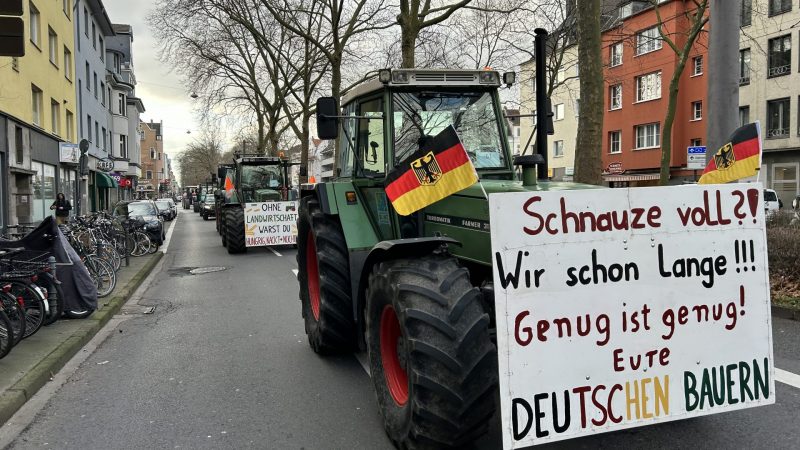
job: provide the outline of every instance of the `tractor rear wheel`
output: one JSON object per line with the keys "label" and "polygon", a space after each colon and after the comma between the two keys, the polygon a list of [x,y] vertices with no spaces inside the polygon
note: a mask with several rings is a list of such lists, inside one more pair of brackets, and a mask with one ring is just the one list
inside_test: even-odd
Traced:
{"label": "tractor rear wheel", "polygon": [[393,260],[381,263],[374,267],[369,279],[366,310],[366,339],[372,377],[387,434],[397,447],[405,449],[464,447],[486,432],[488,421],[494,414],[497,385],[497,354],[488,331],[489,317],[481,305],[481,292],[471,284],[468,271],[459,265],[455,258],[445,255],[434,254],[422,258]]}
{"label": "tractor rear wheel", "polygon": [[298,249],[297,256],[301,306],[309,343],[315,352],[322,354],[351,351],[355,348],[355,334],[356,326],[352,318],[353,311],[349,277],[349,263],[346,243],[340,224],[323,213],[317,200],[311,197],[305,197],[301,202],[298,225]]}
{"label": "tractor rear wheel", "polygon": [[226,210],[220,210],[219,229],[219,233],[221,237],[221,240],[223,247],[227,247],[227,241],[226,237],[227,233],[226,226]]}
{"label": "tractor rear wheel", "polygon": [[229,254],[236,254],[246,252],[245,235],[244,211],[241,205],[230,209],[225,216],[226,220],[225,229],[227,248]]}

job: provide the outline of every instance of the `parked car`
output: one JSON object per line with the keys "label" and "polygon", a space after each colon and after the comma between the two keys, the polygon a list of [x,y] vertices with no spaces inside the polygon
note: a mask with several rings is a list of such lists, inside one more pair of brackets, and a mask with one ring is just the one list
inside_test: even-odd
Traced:
{"label": "parked car", "polygon": [[164,223],[162,218],[164,214],[159,212],[155,202],[151,200],[138,200],[134,201],[121,201],[115,205],[113,213],[114,217],[125,217],[131,219],[141,217],[145,224],[145,231],[153,242],[160,246],[165,241],[165,230]]}
{"label": "parked car", "polygon": [[783,207],[782,201],[778,197],[776,191],[769,189],[764,189],[764,201],[765,215],[769,216],[776,213],[779,209]]}
{"label": "parked car", "polygon": [[159,199],[154,201],[160,213],[164,213],[163,217],[166,221],[170,221],[174,219],[177,213],[173,210],[169,200],[167,199]]}

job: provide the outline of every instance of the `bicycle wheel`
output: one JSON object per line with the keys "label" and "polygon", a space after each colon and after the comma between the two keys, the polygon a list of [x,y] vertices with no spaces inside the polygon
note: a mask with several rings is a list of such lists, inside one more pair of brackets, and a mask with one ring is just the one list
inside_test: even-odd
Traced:
{"label": "bicycle wheel", "polygon": [[134,249],[131,253],[132,256],[141,256],[145,254],[149,251],[150,243],[150,239],[145,233],[141,232],[136,232],[134,235],[135,245]]}
{"label": "bicycle wheel", "polygon": [[26,338],[36,333],[42,325],[47,315],[43,297],[40,292],[24,282],[16,281],[11,283],[12,287],[10,292],[15,298],[22,300],[22,307],[24,308],[26,325],[24,331],[23,338]]}
{"label": "bicycle wheel", "polygon": [[18,344],[24,336],[26,324],[25,315],[23,308],[13,296],[9,294],[0,295],[2,303],[3,309],[11,324],[11,328],[12,332],[14,345]]}
{"label": "bicycle wheel", "polygon": [[107,296],[114,290],[116,283],[116,274],[110,265],[103,260],[97,257],[89,257],[87,260],[87,266],[97,288],[97,293],[100,298]]}
{"label": "bicycle wheel", "polygon": [[0,305],[0,359],[6,356],[14,345],[14,340],[12,326],[8,318]]}

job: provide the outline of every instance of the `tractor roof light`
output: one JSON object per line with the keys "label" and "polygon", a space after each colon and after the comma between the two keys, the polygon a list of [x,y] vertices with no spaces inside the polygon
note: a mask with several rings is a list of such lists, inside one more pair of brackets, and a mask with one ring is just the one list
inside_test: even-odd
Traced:
{"label": "tractor roof light", "polygon": [[499,76],[497,72],[493,71],[488,71],[488,70],[480,73],[479,79],[481,84],[499,85]]}
{"label": "tractor roof light", "polygon": [[514,72],[507,72],[503,74],[503,82],[507,87],[511,87],[516,81],[516,73]]}
{"label": "tractor roof light", "polygon": [[392,79],[392,74],[391,69],[380,69],[378,72],[378,77],[379,81],[383,84],[388,84]]}
{"label": "tractor roof light", "polygon": [[391,74],[392,82],[396,84],[408,84],[409,82],[409,73],[405,71],[392,71]]}

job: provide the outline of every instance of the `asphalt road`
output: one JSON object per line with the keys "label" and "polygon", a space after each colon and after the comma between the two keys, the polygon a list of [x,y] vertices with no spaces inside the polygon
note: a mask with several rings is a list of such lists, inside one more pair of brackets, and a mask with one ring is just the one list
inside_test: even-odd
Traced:
{"label": "asphalt road", "polygon": [[[156,448],[383,449],[392,447],[385,436],[368,375],[354,356],[320,358],[310,350],[305,337],[297,291],[295,250],[288,247],[250,250],[246,255],[227,255],[211,222],[204,222],[198,215],[181,211],[167,254],[140,303],[157,307],[152,315],[137,315],[121,323],[51,399],[29,427],[19,435],[10,448],[107,449],[145,449]],[[566,441],[546,448],[798,448],[800,444],[800,389],[776,382],[777,405]],[[776,367],[800,374],[800,323],[773,318]],[[482,449],[500,448],[499,418],[495,419],[489,434],[476,445]],[[224,266],[224,270],[194,275],[189,270]]]}

